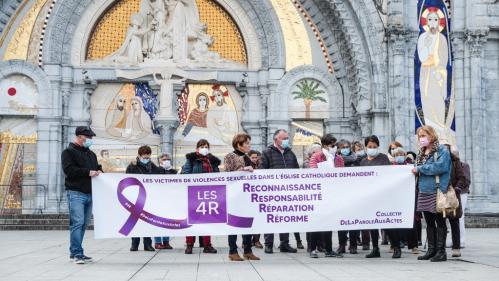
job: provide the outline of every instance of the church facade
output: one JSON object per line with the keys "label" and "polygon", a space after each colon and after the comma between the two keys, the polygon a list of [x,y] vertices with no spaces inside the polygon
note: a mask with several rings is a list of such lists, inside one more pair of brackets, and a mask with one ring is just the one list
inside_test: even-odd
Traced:
{"label": "church facade", "polygon": [[291,144],[300,161],[306,157],[308,147],[326,133],[333,133],[338,139],[357,140],[372,134],[379,136],[383,152],[387,152],[389,143],[397,140],[408,150],[417,151],[415,133],[417,127],[427,123],[436,127],[441,137],[458,147],[461,159],[470,164],[472,171],[472,185],[467,210],[472,213],[498,213],[499,207],[499,151],[494,147],[499,131],[499,3],[494,0],[455,1],[450,0],[119,0],[10,0],[2,2],[0,16],[0,206],[3,211],[22,212],[67,213],[60,153],[73,140],[76,126],[90,126],[97,134],[93,148],[106,172],[123,172],[127,164],[134,159],[139,145],[151,145],[154,156],[166,153],[172,155],[176,167],[180,167],[199,139],[208,139],[213,153],[221,158],[231,150],[232,135],[244,131],[251,135],[253,149],[262,150],[271,143],[273,131],[283,128],[290,132]]}

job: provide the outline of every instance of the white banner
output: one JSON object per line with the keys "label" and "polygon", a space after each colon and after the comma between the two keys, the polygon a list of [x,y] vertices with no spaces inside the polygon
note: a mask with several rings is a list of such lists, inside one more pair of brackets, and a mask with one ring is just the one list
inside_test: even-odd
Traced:
{"label": "white banner", "polygon": [[415,190],[414,177],[411,171],[412,166],[378,166],[374,167],[340,168],[334,169],[256,170],[252,173],[248,172],[213,173],[209,174],[179,175],[102,174],[92,180],[95,238],[109,238],[155,236],[187,236],[319,231],[391,228],[413,228]]}

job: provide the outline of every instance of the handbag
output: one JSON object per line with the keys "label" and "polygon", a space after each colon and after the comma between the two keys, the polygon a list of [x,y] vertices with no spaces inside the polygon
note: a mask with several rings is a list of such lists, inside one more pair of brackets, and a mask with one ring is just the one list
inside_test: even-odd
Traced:
{"label": "handbag", "polygon": [[[447,214],[451,214],[452,218],[457,216],[457,209],[459,208],[460,204],[453,186],[449,184],[447,192],[443,193],[440,189],[440,177],[437,175],[435,176],[436,180],[437,194],[436,205],[436,209],[437,213],[442,213],[444,218],[445,218]],[[435,157],[439,157],[437,153],[435,153]]]}

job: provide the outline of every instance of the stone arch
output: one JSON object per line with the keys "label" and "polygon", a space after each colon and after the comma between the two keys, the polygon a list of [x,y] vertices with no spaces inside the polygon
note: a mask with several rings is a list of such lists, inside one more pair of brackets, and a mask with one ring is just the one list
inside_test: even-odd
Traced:
{"label": "stone arch", "polygon": [[39,96],[38,105],[39,109],[37,115],[50,116],[52,113],[47,111],[50,110],[51,106],[49,103],[51,94],[51,88],[47,74],[37,66],[22,60],[11,60],[9,61],[0,62],[0,80],[16,74],[23,75],[33,80],[38,89]]}
{"label": "stone arch", "polygon": [[[384,29],[380,20],[372,19],[377,13],[376,9],[356,0],[343,1],[337,0],[320,1],[316,0],[312,1],[300,0],[309,13],[322,34],[330,55],[332,57],[336,76],[343,83],[347,84],[345,88],[350,93],[350,103],[355,107],[354,113],[367,114],[374,108],[384,107],[384,104],[374,103],[374,96],[384,95],[385,91],[383,80],[383,76],[386,72],[386,67],[382,45],[384,41],[377,34],[384,35]],[[368,30],[370,35],[364,33],[363,29]]]}
{"label": "stone arch", "polygon": [[[108,0],[102,4],[97,1],[87,0],[68,0],[58,2],[54,8],[53,15],[50,19],[47,28],[43,58],[43,64],[55,64],[70,65],[75,61],[72,55],[72,44],[82,44],[86,30],[79,28],[81,20],[87,20],[87,22],[95,21],[100,14],[89,15],[88,13],[100,11],[103,12],[102,7],[107,7],[112,4],[116,0]],[[234,19],[250,26],[254,29],[253,34],[247,32],[248,39],[257,38],[256,42],[246,42],[246,44],[255,44],[254,48],[259,47],[261,64],[257,67],[266,68],[284,68],[284,49],[282,32],[278,23],[277,17],[274,12],[268,13],[273,8],[267,0],[262,1],[252,0],[238,0],[234,2],[238,5],[229,4],[228,0],[218,0],[218,3],[228,11]],[[81,58],[82,45],[74,47]],[[81,40],[75,43],[75,39]]]}
{"label": "stone arch", "polygon": [[289,120],[288,108],[290,96],[293,86],[302,79],[313,79],[319,81],[324,87],[328,94],[329,100],[329,119],[341,117],[341,110],[339,110],[342,105],[340,85],[335,77],[328,72],[313,65],[304,65],[295,68],[286,73],[280,81],[277,87],[275,94],[271,96],[270,100],[271,102],[269,108],[270,110],[269,115],[269,119],[274,120]]}

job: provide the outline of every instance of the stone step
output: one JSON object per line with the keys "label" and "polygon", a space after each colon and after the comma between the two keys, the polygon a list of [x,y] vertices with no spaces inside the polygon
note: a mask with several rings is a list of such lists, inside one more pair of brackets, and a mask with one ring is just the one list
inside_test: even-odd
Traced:
{"label": "stone step", "polygon": [[[66,214],[40,214],[20,215],[9,214],[7,215],[0,215],[0,230],[65,230],[69,230],[69,216]],[[93,229],[93,221],[89,224],[88,229]]]}

